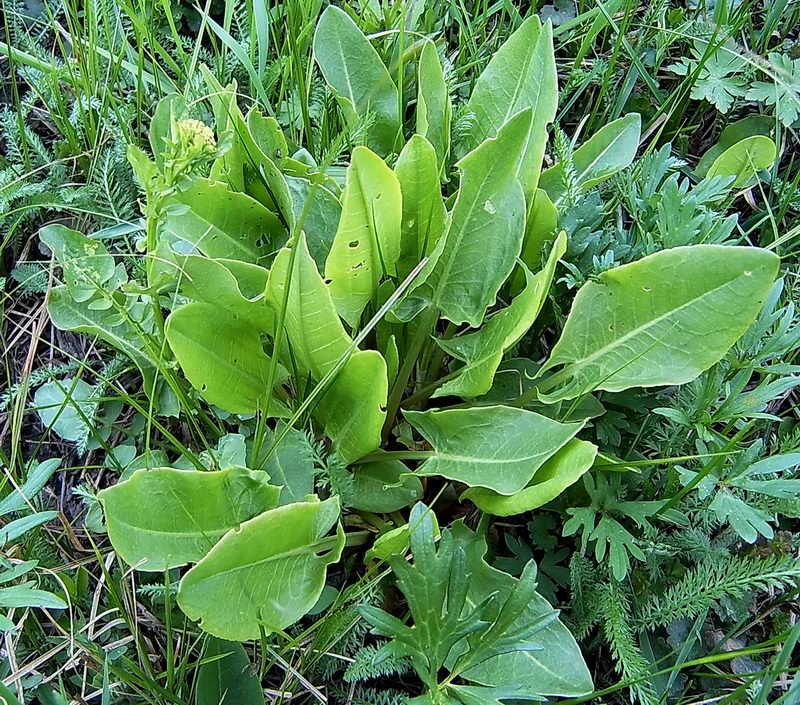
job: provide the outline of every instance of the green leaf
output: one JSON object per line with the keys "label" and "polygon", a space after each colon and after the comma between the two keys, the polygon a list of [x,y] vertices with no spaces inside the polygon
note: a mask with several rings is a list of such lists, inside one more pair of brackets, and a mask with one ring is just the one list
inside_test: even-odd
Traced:
{"label": "green leaf", "polygon": [[[324,271],[325,263],[337,231],[341,215],[341,205],[337,197],[328,189],[321,185],[314,186],[306,179],[287,175],[286,179],[295,210],[295,219],[299,219],[306,208],[306,213],[303,229],[306,234],[308,248],[320,272]],[[309,198],[311,203],[306,205]]]}
{"label": "green leaf", "polygon": [[479,488],[470,488],[461,496],[474,502],[478,508],[487,513],[499,516],[511,516],[538,508],[553,500],[591,468],[597,453],[597,447],[588,441],[572,439],[544,463],[535,474],[528,486],[511,496],[504,496],[490,490]]}
{"label": "green leaf", "polygon": [[447,222],[447,213],[442,197],[438,174],[437,160],[434,148],[426,138],[419,135],[413,135],[399,155],[395,170],[402,194],[402,215],[400,253],[397,266],[397,278],[403,281],[424,256],[431,254],[446,228]]}
{"label": "green leaf", "polygon": [[45,523],[54,519],[58,516],[58,512],[52,511],[47,511],[43,512],[39,512],[11,521],[0,528],[0,549],[16,540],[33,529]]}
{"label": "green leaf", "polygon": [[0,606],[7,608],[22,608],[29,607],[51,609],[67,609],[68,605],[63,599],[47,591],[32,588],[26,585],[16,585],[11,587],[0,588]]}
{"label": "green leaf", "polygon": [[[577,644],[567,628],[556,618],[557,614],[544,597],[535,592],[516,621],[522,627],[544,622],[544,626],[533,635],[531,641],[539,645],[538,649],[519,649],[499,654],[473,666],[462,674],[468,680],[488,686],[518,688],[544,696],[555,697],[577,697],[593,691],[591,676]],[[452,529],[460,540],[467,542],[467,568],[471,576],[467,601],[469,605],[478,605],[489,596],[496,593],[501,601],[514,587],[518,581],[510,575],[489,566],[485,561],[486,545],[484,540],[478,538],[460,521]]]}
{"label": "green leaf", "polygon": [[[528,210],[525,232],[520,257],[525,265],[532,271],[538,270],[542,266],[544,245],[552,240],[558,224],[558,210],[543,189],[536,189]],[[517,293],[522,289],[525,283],[524,273],[519,267],[512,280],[512,293]]]}
{"label": "green leaf", "polygon": [[81,379],[66,378],[59,381],[52,381],[42,385],[37,389],[34,398],[36,411],[43,425],[65,440],[76,441],[87,437],[88,430],[87,421],[92,421],[97,402],[93,399],[96,389]]}
{"label": "green leaf", "polygon": [[418,277],[417,284],[394,311],[400,320],[409,320],[431,303],[449,320],[457,324],[467,323],[476,328],[482,323],[487,307],[494,303],[499,290],[513,269],[521,247],[525,223],[525,197],[516,173],[516,165],[530,128],[531,111],[529,109],[517,114],[500,129],[496,138],[485,141],[459,163],[462,173],[461,184],[447,232],[440,241],[429,262]]}
{"label": "green leaf", "polygon": [[[329,290],[321,278],[306,246],[305,236],[301,233],[298,239],[291,279],[286,279],[292,251],[286,247],[276,256],[267,289],[267,297],[277,313],[282,305],[285,282],[290,281],[284,328],[288,336],[292,354],[292,360],[303,376],[309,375],[319,383],[352,348],[352,340],[345,330],[334,308]],[[352,353],[314,409],[314,416],[321,421],[343,460],[348,464],[380,446],[380,432],[385,419],[385,406],[388,394],[388,381],[385,359],[376,351],[356,351]]]}
{"label": "green leaf", "polygon": [[145,380],[145,390],[149,395],[153,390],[154,364],[142,341],[142,333],[149,332],[151,325],[149,320],[150,310],[137,299],[116,293],[112,295],[117,306],[102,310],[90,307],[90,303],[78,303],[70,295],[66,286],[57,286],[51,290],[48,299],[48,313],[51,321],[56,328],[94,335],[131,358],[140,370]]}
{"label": "green leaf", "polygon": [[245,182],[247,192],[269,208],[279,214],[288,230],[294,226],[295,218],[294,203],[285,177],[278,165],[287,155],[287,144],[278,122],[272,117],[264,117],[257,108],[252,108],[245,119],[237,128],[246,159],[244,165]]}
{"label": "green leaf", "polygon": [[198,255],[188,255],[180,261],[181,273],[179,283],[181,293],[191,299],[224,308],[228,313],[237,315],[261,331],[273,333],[274,329],[274,315],[264,295],[269,272],[264,267],[236,260],[214,259]]}
{"label": "green leaf", "polygon": [[348,167],[340,222],[326,262],[325,274],[334,303],[342,318],[353,328],[357,327],[360,316],[367,304],[374,301],[382,278],[395,274],[396,263],[400,253],[402,202],[399,180],[380,157],[365,147],[356,147],[353,151],[351,163]]}
{"label": "green leaf", "polygon": [[184,118],[190,113],[185,100],[179,93],[169,93],[159,100],[154,110],[149,129],[149,144],[156,163],[160,171],[164,170],[164,158],[167,151],[168,143],[172,136],[172,122]]}
{"label": "green leaf", "polygon": [[158,468],[137,471],[127,480],[101,491],[98,495],[105,509],[109,537],[115,550],[128,564],[145,571],[162,571],[199,560],[230,530],[278,504],[280,489],[270,484],[266,473],[234,466],[220,471],[209,472]]}
{"label": "green leaf", "polygon": [[19,701],[14,693],[4,685],[0,682],[0,697],[5,701],[5,705],[21,705],[20,701]]}
{"label": "green leaf", "polygon": [[345,541],[345,535],[340,524],[335,537],[327,537],[329,530],[337,523],[339,516],[338,497],[321,502],[298,502],[267,511],[226,534],[201,561],[186,573],[181,582],[178,594],[178,604],[191,620],[199,620],[202,628],[214,636],[235,641],[258,639],[264,629],[267,633],[287,627],[302,617],[314,606],[324,588],[327,566],[339,560]]}
{"label": "green leaf", "polygon": [[[437,547],[435,517],[425,505],[417,505],[411,512],[409,527],[414,562],[410,564],[398,554],[390,560],[399,586],[406,598],[413,622],[410,626],[382,610],[370,606],[361,608],[362,615],[373,625],[373,632],[393,639],[376,654],[376,660],[387,657],[408,657],[428,692],[414,702],[483,704],[501,698],[541,699],[542,695],[582,695],[592,690],[591,679],[574,639],[557,619],[557,614],[544,599],[535,592],[535,565],[529,563],[519,580],[488,566],[483,559],[486,549],[484,542],[460,521],[444,532]],[[450,685],[457,676],[487,687],[470,686],[472,699],[461,699],[462,692]],[[443,667],[450,675],[440,682]]]}
{"label": "green leaf", "polygon": [[201,657],[207,661],[198,667],[195,705],[264,705],[265,701],[264,695],[260,682],[243,646],[239,643],[208,637]]}
{"label": "green leaf", "polygon": [[698,245],[662,251],[630,264],[607,271],[583,286],[577,294],[563,332],[541,372],[563,365],[559,371],[539,385],[542,399],[549,402],[573,398],[596,389],[619,391],[638,386],[661,386],[687,383],[718,361],[747,329],[759,312],[778,271],[779,258],[771,252],[755,248],[712,245]]}
{"label": "green leaf", "polygon": [[708,507],[709,511],[714,514],[720,523],[728,523],[733,530],[747,543],[755,543],[760,535],[768,539],[773,538],[774,532],[769,522],[773,521],[773,517],[758,508],[750,506],[743,500],[735,496],[726,489],[721,489]]}
{"label": "green leaf", "polygon": [[308,250],[305,234],[301,232],[295,245],[294,259],[290,276],[288,269],[293,255],[289,247],[282,249],[275,258],[267,287],[267,298],[277,317],[283,304],[287,282],[289,289],[284,322],[284,326],[291,348],[292,360],[303,376],[310,374],[316,380],[320,380],[350,349],[352,340],[345,330],[334,306],[329,289],[324,283]]}
{"label": "green leaf", "polygon": [[164,206],[166,215],[159,229],[160,236],[171,242],[181,241],[188,242],[207,257],[234,259],[257,264],[262,262],[285,241],[286,233],[277,216],[248,195],[230,190],[226,184],[195,178],[185,190],[176,192],[166,200]]}
{"label": "green leaf", "polygon": [[[276,449],[269,457],[262,469],[269,475],[271,484],[281,486],[280,505],[303,501],[314,491],[315,468],[313,451],[305,434],[291,427]],[[264,451],[271,446],[276,433],[283,431],[281,423],[274,432],[267,428],[263,447]],[[256,460],[255,467],[263,467],[260,462]]]}
{"label": "green leaf", "polygon": [[499,312],[477,332],[446,340],[436,339],[437,344],[449,354],[465,363],[458,371],[458,376],[447,382],[434,392],[433,397],[453,395],[469,398],[481,396],[491,389],[495,373],[505,352],[516,344],[530,328],[541,310],[551,285],[557,262],[566,252],[566,234],[562,233],[555,243],[545,268],[534,276],[525,268],[527,283],[524,289],[507,308]]}
{"label": "green leaf", "polygon": [[[578,192],[584,192],[606,180],[632,162],[638,148],[641,130],[641,116],[636,113],[631,113],[606,125],[574,152],[572,158]],[[559,163],[542,172],[538,187],[546,191],[551,200],[558,206],[565,195],[565,174],[563,164]]]}
{"label": "green leaf", "polygon": [[187,379],[208,402],[232,413],[252,413],[263,406],[269,392],[268,387],[270,360],[262,345],[259,330],[235,313],[229,313],[223,308],[208,303],[192,302],[177,309],[168,317],[166,325],[166,338]]}
{"label": "green leaf", "polygon": [[727,113],[731,108],[735,100],[746,96],[747,82],[742,73],[747,69],[747,60],[739,55],[733,42],[725,43],[708,53],[708,42],[697,39],[691,50],[692,58],[684,57],[677,63],[667,67],[667,70],[683,76],[690,74],[694,76],[691,94],[693,100],[706,100],[717,108],[722,113]]}
{"label": "green leaf", "polygon": [[0,501],[0,517],[26,509],[58,469],[62,462],[61,458],[52,458],[39,463],[29,469],[25,480],[21,486],[15,487],[4,497]]}
{"label": "green leaf", "polygon": [[386,418],[386,406],[388,394],[388,380],[386,362],[379,352],[371,350],[354,352],[337,375],[334,382],[324,393],[313,414],[324,424],[326,434],[331,438],[334,447],[345,464],[349,464],[378,448],[381,442],[381,431]]}
{"label": "green leaf", "polygon": [[426,138],[435,149],[436,161],[438,165],[437,173],[443,171],[447,162],[450,146],[450,137],[452,114],[452,107],[442,65],[435,45],[430,41],[424,41],[418,64],[417,94],[416,133]]}
{"label": "green leaf", "polygon": [[0,684],[0,697],[5,701],[5,705],[21,705],[16,695],[1,683]]}
{"label": "green leaf", "polygon": [[742,140],[755,135],[761,135],[770,136],[775,128],[775,120],[766,115],[752,115],[727,125],[722,131],[716,143],[705,152],[694,170],[696,175],[701,178],[705,177],[711,164],[726,150]]}
{"label": "green leaf", "polygon": [[[545,461],[566,444],[582,428],[582,423],[563,424],[541,415],[523,409],[503,406],[484,406],[471,408],[421,412],[405,411],[404,416],[434,448],[434,454],[417,469],[416,474],[426,476],[441,476],[475,487],[483,487],[504,495],[512,495],[525,487]],[[498,430],[502,428],[503,442],[498,442]]]}
{"label": "green leaf", "polygon": [[547,139],[547,125],[554,120],[558,101],[557,74],[553,47],[552,26],[548,21],[543,28],[538,17],[534,14],[527,19],[505,42],[493,56],[477,81],[466,107],[467,112],[472,114],[471,127],[461,146],[461,155],[473,149],[487,138],[495,136],[503,124],[523,109],[531,108],[531,126],[518,165],[520,178],[526,194],[532,194],[537,185]]}
{"label": "green leaf", "polygon": [[709,168],[705,178],[710,179],[716,177],[728,178],[735,177],[729,188],[735,189],[745,188],[755,183],[758,177],[757,172],[770,168],[774,162],[777,155],[777,147],[771,138],[761,135],[754,135],[740,141],[728,148],[716,158]]}
{"label": "green leaf", "polygon": [[771,52],[768,56],[770,71],[768,75],[771,81],[757,81],[752,84],[746,95],[747,100],[755,100],[775,107],[776,117],[787,127],[793,126],[800,116],[800,59],[792,59],[789,55]]}
{"label": "green leaf", "polygon": [[423,488],[419,478],[415,477],[403,463],[397,460],[386,459],[355,465],[353,469],[353,493],[352,504],[354,508],[365,511],[386,513],[393,512],[411,505],[422,498]]}
{"label": "green leaf", "polygon": [[244,166],[246,156],[241,135],[241,127],[245,121],[237,103],[238,87],[235,80],[223,87],[208,67],[202,64],[200,68],[208,90],[208,98],[214,117],[214,123],[220,153],[211,166],[210,175],[211,182],[217,182],[237,193],[245,191]]}
{"label": "green leaf", "polygon": [[407,563],[401,555],[392,556],[390,560],[399,588],[406,598],[413,622],[412,627],[374,606],[364,606],[359,611],[373,627],[373,633],[393,638],[391,642],[383,647],[384,654],[410,659],[417,673],[429,691],[438,690],[438,675],[453,647],[469,634],[486,627],[490,624],[482,619],[482,609],[465,610],[469,576],[466,572],[466,557],[464,548],[455,542],[452,531],[445,530],[437,547],[436,540],[436,524],[433,512],[424,505],[417,504],[412,511],[409,520],[410,541],[414,560],[413,564]]}
{"label": "green leaf", "polygon": [[51,249],[62,268],[65,283],[70,294],[75,301],[81,303],[89,300],[115,275],[115,261],[101,241],[87,237],[83,234],[60,225],[50,225],[41,229],[39,233],[40,240]]}
{"label": "green leaf", "polygon": [[397,89],[386,67],[369,41],[349,16],[338,7],[329,6],[322,14],[317,24],[313,42],[314,57],[326,81],[335,92],[340,107],[349,125],[354,126],[366,121],[369,126],[367,144],[384,156],[393,150],[400,131],[399,105]]}

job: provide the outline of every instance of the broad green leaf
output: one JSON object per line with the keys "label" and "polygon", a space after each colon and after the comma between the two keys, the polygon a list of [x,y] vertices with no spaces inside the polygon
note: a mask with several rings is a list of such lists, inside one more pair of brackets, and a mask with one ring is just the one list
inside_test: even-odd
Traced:
{"label": "broad green leaf", "polygon": [[198,561],[230,530],[278,504],[280,489],[270,483],[266,473],[235,466],[219,471],[201,471],[158,468],[137,471],[128,479],[100,492],[99,497],[105,509],[108,533],[116,552],[129,564],[142,571],[161,571]]}
{"label": "broad green leaf", "polygon": [[367,304],[374,301],[381,279],[388,275],[394,275],[400,250],[402,207],[400,185],[396,176],[380,157],[365,147],[356,147],[353,151],[351,163],[348,169],[340,222],[326,262],[325,273],[334,303],[342,318],[353,328],[357,327],[360,316]]}
{"label": "broad green leaf", "polygon": [[142,339],[144,334],[152,332],[151,310],[135,297],[128,297],[118,292],[108,295],[113,304],[110,308],[101,309],[90,306],[91,302],[77,303],[69,293],[65,285],[52,288],[48,298],[48,313],[53,324],[59,329],[86,333],[98,337],[127,355],[134,361],[143,373],[150,375],[154,365],[145,349]]}
{"label": "broad green leaf", "polygon": [[522,109],[531,108],[530,130],[518,162],[519,177],[526,194],[532,194],[537,185],[547,139],[547,125],[554,120],[558,101],[558,90],[551,24],[547,22],[543,28],[538,17],[534,13],[512,34],[494,55],[477,80],[466,108],[472,115],[471,128],[460,147],[462,154],[475,148],[487,138],[495,136],[503,124]]}
{"label": "broad green leaf", "polygon": [[527,487],[510,496],[504,496],[487,489],[470,488],[462,496],[471,500],[484,512],[499,516],[508,516],[515,515],[541,507],[554,499],[589,470],[594,462],[597,452],[597,447],[589,442],[573,438],[561,449],[541,466]]}
{"label": "broad green leaf", "polygon": [[294,207],[295,219],[299,219],[305,210],[303,229],[306,234],[308,248],[320,272],[324,271],[326,261],[336,234],[341,216],[341,205],[338,199],[329,189],[322,185],[313,186],[308,179],[287,175],[286,179]]}
{"label": "broad green leaf", "polygon": [[326,81],[334,90],[341,109],[349,125],[354,126],[364,121],[369,124],[367,144],[382,155],[390,154],[400,133],[399,103],[397,89],[387,69],[376,51],[352,19],[339,7],[329,6],[322,14],[317,24],[313,42],[314,57]]}
{"label": "broad green leaf", "polygon": [[297,502],[267,511],[226,534],[201,561],[184,575],[178,593],[178,604],[190,619],[199,621],[202,628],[214,636],[235,641],[258,639],[263,631],[269,632],[288,627],[302,617],[314,606],[324,588],[327,566],[339,560],[346,536],[340,524],[334,537],[326,536],[339,519],[339,499],[335,497],[321,502]]}
{"label": "broad green leaf", "polygon": [[[606,180],[632,162],[638,148],[641,130],[641,116],[636,113],[631,113],[606,125],[576,150],[572,155],[575,183],[578,192],[584,192]],[[563,164],[559,163],[544,171],[540,176],[539,187],[545,190],[552,201],[558,206],[565,195],[565,174]]]}
{"label": "broad green leaf", "polygon": [[[14,692],[12,691],[0,682],[0,697],[5,701],[6,705],[21,705]],[[8,631],[6,628],[4,631]]]}
{"label": "broad green leaf", "polygon": [[[558,619],[558,614],[535,590],[535,564],[529,563],[518,580],[487,565],[484,559],[486,548],[484,541],[459,521],[443,532],[438,546],[435,541],[435,516],[424,504],[412,508],[408,526],[414,562],[409,564],[399,553],[389,559],[399,588],[405,595],[412,622],[411,626],[374,606],[362,607],[360,612],[373,627],[373,633],[392,638],[376,655],[377,661],[386,656],[407,657],[428,692],[412,702],[437,704],[486,705],[510,698],[539,699],[544,695],[581,695],[592,691],[591,678],[575,641]],[[456,675],[475,684],[469,691],[474,697],[463,699],[466,686],[457,691],[450,685]]]}
{"label": "broad green leaf", "polygon": [[289,156],[288,143],[278,121],[272,116],[265,117],[257,106],[249,111],[246,119],[248,139],[256,145],[262,154],[277,164],[279,164]]}
{"label": "broad green leaf", "polygon": [[770,136],[775,128],[775,120],[767,115],[753,115],[731,123],[723,129],[716,143],[703,154],[694,171],[699,178],[705,177],[710,167],[719,156],[728,149],[744,139],[757,135]]}
{"label": "broad green leaf", "polygon": [[[385,419],[385,406],[388,394],[387,365],[379,352],[354,350],[314,409],[314,415],[324,424],[326,432],[344,461],[348,464],[380,446],[380,432]],[[305,237],[301,232],[297,242],[284,324],[291,348],[293,364],[297,365],[302,375],[309,375],[318,382],[352,349],[352,340],[345,330],[334,308],[329,291],[319,274],[306,246]],[[277,312],[282,303],[291,253],[290,248],[285,248],[276,256],[267,289],[268,299]]]}
{"label": "broad green leaf", "polygon": [[[271,484],[282,486],[280,497],[280,505],[303,501],[314,491],[315,466],[312,449],[304,433],[291,427],[285,436],[264,465],[258,459],[253,466],[264,470],[269,475]],[[280,423],[275,433],[268,428],[262,448],[265,452],[271,445],[277,432],[283,431]]]}
{"label": "broad green leaf", "polygon": [[435,45],[430,41],[425,41],[419,58],[417,90],[416,133],[428,139],[435,149],[437,174],[444,170],[449,155],[452,108],[443,68]]}
{"label": "broad green leaf", "polygon": [[41,229],[39,233],[40,240],[51,249],[62,268],[64,280],[68,290],[74,300],[80,303],[85,302],[95,296],[114,275],[116,266],[114,260],[102,242],[88,237],[83,234],[60,225],[50,225]]}
{"label": "broad green leaf", "polygon": [[430,142],[422,135],[414,135],[405,145],[398,158],[395,169],[402,193],[402,215],[400,253],[397,266],[398,280],[404,280],[424,256],[431,254],[445,229],[447,221],[447,214],[442,196],[438,173],[436,152]]}
{"label": "broad green leaf", "polygon": [[527,283],[524,289],[507,308],[499,312],[478,331],[447,340],[437,339],[437,344],[449,354],[465,363],[455,378],[447,382],[434,392],[433,397],[453,395],[469,398],[481,396],[491,389],[495,373],[505,352],[516,344],[529,329],[541,310],[552,282],[557,262],[566,252],[566,234],[562,233],[556,241],[544,269],[533,276],[525,267]]}
{"label": "broad green leaf", "polygon": [[635,262],[605,272],[583,286],[577,294],[563,331],[541,372],[562,366],[560,370],[539,385],[542,400],[549,402],[573,398],[593,390],[620,391],[633,387],[685,384],[718,361],[747,329],[759,312],[778,271],[779,258],[771,252],[756,248],[713,245],[696,245],[662,251]]}
{"label": "broad green leaf", "polygon": [[427,412],[404,411],[405,417],[433,447],[435,453],[417,469],[416,474],[426,476],[441,476],[475,487],[483,487],[504,495],[512,495],[525,487],[545,461],[553,455],[578,433],[583,423],[563,424],[525,409],[503,406],[483,406],[469,408]]}
{"label": "broad green leaf", "polygon": [[[495,656],[465,671],[462,675],[473,682],[498,687],[502,686],[523,687],[544,696],[555,697],[578,697],[593,691],[592,678],[575,640],[560,620],[554,620],[535,635],[534,639],[542,648],[538,650],[519,650]],[[477,605],[494,593],[505,594],[512,589],[516,581],[513,577],[486,564],[485,559],[486,546],[483,540],[468,543],[467,568],[470,573],[468,605]],[[536,593],[519,619],[520,624],[534,623],[553,613],[553,609],[546,599]],[[473,533],[460,522],[453,529],[457,535],[464,533],[468,539]]]}
{"label": "broad green leaf", "polygon": [[244,648],[240,643],[208,637],[201,656],[206,662],[198,667],[197,677],[195,705],[264,705],[265,699],[259,678],[247,655]]}
{"label": "broad green leaf", "polygon": [[487,307],[494,303],[499,290],[511,272],[521,248],[525,224],[525,197],[516,173],[516,165],[530,128],[531,111],[527,109],[517,114],[500,129],[496,138],[485,141],[459,163],[462,173],[461,183],[448,229],[431,256],[431,260],[418,277],[418,283],[393,312],[402,320],[409,320],[430,303],[446,318],[456,324],[468,323],[475,328],[482,323]]}
{"label": "broad green leaf", "polygon": [[386,418],[386,407],[388,392],[388,382],[386,362],[379,352],[372,350],[360,350],[353,353],[339,372],[330,388],[324,392],[313,414],[325,425],[325,431],[342,460],[348,464],[360,458],[379,447],[381,442],[381,430]]}
{"label": "broad green leaf", "polygon": [[293,362],[304,376],[309,373],[316,380],[320,380],[350,349],[352,340],[345,330],[333,304],[330,291],[322,279],[308,250],[305,234],[301,232],[297,238],[291,275],[288,271],[292,256],[291,247],[283,248],[275,258],[267,287],[267,298],[276,316],[280,312],[285,294],[285,285],[290,282],[284,324],[291,348]]}
{"label": "broad green leaf", "polygon": [[[235,314],[250,323],[260,331],[273,333],[274,329],[274,315],[264,295],[269,271],[257,265],[235,260],[213,259],[198,255],[190,255],[180,260],[181,273],[179,283],[181,293],[195,301],[211,304],[224,308],[231,315]],[[235,275],[234,271],[238,273],[242,281]],[[255,290],[259,292],[251,297]]]}
{"label": "broad green leaf", "polygon": [[168,141],[172,138],[172,126],[174,121],[182,119],[189,115],[189,110],[184,98],[178,93],[170,93],[161,98],[156,105],[150,124],[148,134],[151,150],[159,170],[164,171],[164,157],[167,152]]}
{"label": "broad green leaf", "polygon": [[[558,211],[546,192],[542,189],[536,189],[534,196],[529,206],[527,215],[525,232],[520,257],[525,265],[532,271],[536,271],[541,267],[544,247],[547,242],[552,240],[558,224]],[[524,273],[519,267],[513,276],[511,288],[513,293],[520,291],[525,283]]]}
{"label": "broad green leaf", "polygon": [[171,242],[180,241],[188,242],[207,257],[234,259],[258,264],[285,241],[286,232],[276,215],[248,195],[232,191],[224,184],[203,179],[195,179],[185,190],[176,192],[165,203],[165,218],[160,227],[160,235]]}
{"label": "broad green leaf", "polygon": [[86,437],[88,433],[87,423],[93,419],[96,402],[93,397],[97,389],[80,379],[66,378],[62,380],[47,382],[38,388],[34,396],[35,409],[43,425],[65,440],[76,441]]}
{"label": "broad green leaf", "polygon": [[269,391],[267,387],[271,360],[263,348],[259,330],[235,313],[228,313],[224,308],[207,303],[193,302],[177,309],[167,318],[166,329],[167,341],[188,380],[208,402],[232,413],[252,413],[263,406]]}
{"label": "broad green leaf", "polygon": [[413,504],[422,498],[423,490],[421,481],[413,475],[403,463],[397,460],[387,459],[374,461],[353,466],[353,507],[360,510],[372,512],[393,512]]}
{"label": "broad green leaf", "polygon": [[294,206],[285,175],[281,172],[279,165],[287,155],[287,144],[279,125],[274,117],[264,117],[257,108],[253,108],[237,128],[245,157],[244,168],[245,186],[247,193],[277,213],[289,231],[294,225]]}
{"label": "broad green leaf", "polygon": [[111,295],[116,305],[111,308],[102,310],[91,308],[88,303],[78,303],[70,295],[65,285],[52,288],[48,298],[48,313],[51,321],[56,328],[94,335],[131,358],[140,370],[145,380],[145,392],[152,394],[155,365],[143,342],[143,336],[150,332],[152,328],[150,307],[145,305],[133,297],[127,297],[117,291]]}
{"label": "broad green leaf", "polygon": [[716,158],[709,168],[705,178],[710,179],[716,177],[735,177],[730,187],[736,189],[744,188],[755,183],[758,177],[757,172],[770,168],[774,162],[777,154],[777,147],[771,138],[763,135],[754,135],[740,141],[728,148]]}

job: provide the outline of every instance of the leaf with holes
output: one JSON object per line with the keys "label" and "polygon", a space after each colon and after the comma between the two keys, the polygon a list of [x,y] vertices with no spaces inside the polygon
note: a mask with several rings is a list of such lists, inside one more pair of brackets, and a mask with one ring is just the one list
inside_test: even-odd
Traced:
{"label": "leaf with holes", "polygon": [[356,328],[362,312],[370,302],[374,303],[381,280],[390,275],[394,275],[400,251],[402,207],[400,185],[396,176],[380,157],[365,147],[355,147],[348,170],[340,222],[325,265],[325,274],[335,306],[341,316],[352,328]]}
{"label": "leaf with holes", "polygon": [[521,248],[525,224],[526,201],[522,187],[516,175],[516,167],[530,129],[531,111],[527,109],[513,116],[499,131],[497,137],[487,140],[458,163],[462,173],[461,183],[448,228],[423,271],[418,275],[417,283],[393,312],[402,320],[409,320],[431,304],[446,318],[456,324],[468,323],[475,328],[482,323],[486,310],[495,301],[498,291],[513,269]]}
{"label": "leaf with holes", "polygon": [[[166,325],[166,338],[187,379],[207,401],[233,413],[252,413],[264,407],[269,391],[267,386],[270,372],[270,358],[264,350],[258,329],[235,313],[229,313],[223,308],[208,303],[192,302],[177,309],[168,317]],[[273,382],[280,383],[285,376],[285,372]],[[271,404],[273,411],[277,409],[276,404]]]}
{"label": "leaf with holes", "polygon": [[779,258],[774,254],[758,248],[711,245],[696,245],[666,250],[606,272],[583,286],[576,297],[563,331],[540,373],[559,368],[557,372],[539,383],[540,397],[549,402],[574,398],[596,389],[619,391],[639,386],[661,386],[687,383],[719,360],[746,330],[759,312],[778,271]]}
{"label": "leaf with holes", "polygon": [[164,203],[165,217],[159,228],[160,237],[171,243],[185,242],[208,257],[234,259],[257,264],[263,263],[270,253],[285,242],[286,232],[277,216],[248,195],[230,190],[225,184],[202,179],[195,179],[182,191],[178,191]]}

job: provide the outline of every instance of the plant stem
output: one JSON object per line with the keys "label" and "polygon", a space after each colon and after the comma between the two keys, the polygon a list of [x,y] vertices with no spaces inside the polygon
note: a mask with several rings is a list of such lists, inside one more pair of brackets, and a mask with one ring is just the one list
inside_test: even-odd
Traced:
{"label": "plant stem", "polygon": [[434,328],[438,316],[435,310],[430,309],[425,312],[413,337],[406,356],[396,378],[387,402],[387,414],[382,433],[383,443],[387,441],[394,425],[394,420],[401,403],[402,397],[414,368],[419,354]]}

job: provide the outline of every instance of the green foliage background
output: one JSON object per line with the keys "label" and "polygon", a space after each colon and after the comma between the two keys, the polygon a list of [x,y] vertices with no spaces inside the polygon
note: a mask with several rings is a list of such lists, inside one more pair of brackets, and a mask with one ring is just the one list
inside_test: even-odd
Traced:
{"label": "green foliage background", "polygon": [[[452,145],[479,143],[487,121],[468,104],[477,80],[495,52],[532,13],[553,21],[560,98],[544,156],[563,228],[570,243],[532,333],[503,345],[504,359],[496,379],[523,388],[551,352],[578,288],[619,267],[668,248],[700,244],[759,246],[781,255],[781,274],[754,323],[722,360],[683,386],[601,392],[602,409],[564,409],[591,418],[580,437],[602,449],[592,470],[543,508],[489,522],[447,482],[428,479],[425,490],[443,529],[455,522],[455,544],[474,529],[485,539],[490,568],[519,578],[520,595],[535,560],[539,591],[577,638],[597,690],[566,702],[643,703],[794,703],[798,698],[795,657],[800,444],[794,391],[798,383],[797,264],[800,197],[796,130],[800,107],[799,8],[791,2],[558,2],[534,7],[482,2],[383,3],[367,0],[342,4],[388,67],[411,62],[417,38],[433,39],[452,107]],[[314,29],[327,4],[319,0],[190,3],[3,0],[3,35],[0,39],[0,214],[3,366],[0,419],[4,540],[0,603],[6,617],[0,695],[26,702],[220,703],[220,682],[239,682],[236,702],[257,702],[264,688],[269,702],[293,702],[396,703],[421,694],[421,672],[409,654],[368,632],[381,609],[403,619],[412,595],[397,588],[386,563],[362,564],[376,531],[403,525],[406,518],[377,510],[350,514],[349,532],[369,534],[369,543],[346,547],[342,563],[330,569],[318,612],[268,637],[233,646],[202,635],[176,606],[180,569],[138,574],[113,556],[96,493],[138,470],[193,457],[202,468],[244,464],[231,438],[246,426],[206,405],[185,386],[188,414],[180,419],[156,415],[135,363],[91,336],[59,331],[48,320],[44,299],[64,273],[38,234],[44,225],[62,224],[102,241],[131,282],[145,283],[146,201],[126,158],[129,144],[148,150],[156,104],[166,95],[180,92],[192,117],[213,126],[207,70],[222,87],[235,80],[242,110],[255,106],[275,117],[286,138],[341,181],[356,147],[366,144],[391,155],[380,112],[352,123],[314,60]],[[641,114],[642,133],[631,164],[602,183],[588,178],[580,144],[630,113]],[[353,499],[353,475],[316,438],[298,430],[292,441],[314,469],[318,491]],[[742,168],[733,185],[712,178],[722,156]],[[415,127],[414,73],[399,89],[411,102],[402,120]],[[397,436],[427,453],[408,425]],[[427,367],[443,365],[443,350],[431,352]],[[744,137],[755,141],[743,156],[735,147]],[[497,402],[508,392],[496,383]]]}

